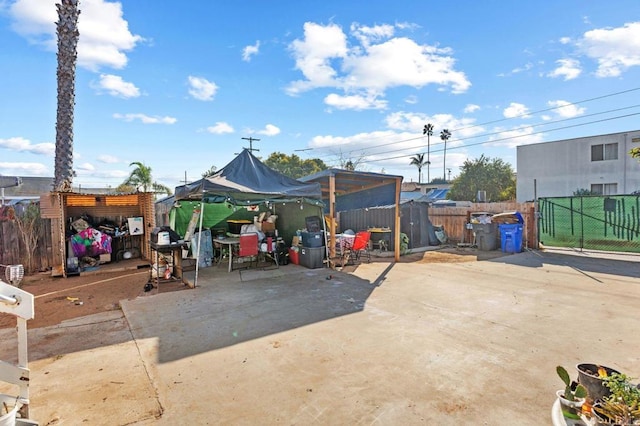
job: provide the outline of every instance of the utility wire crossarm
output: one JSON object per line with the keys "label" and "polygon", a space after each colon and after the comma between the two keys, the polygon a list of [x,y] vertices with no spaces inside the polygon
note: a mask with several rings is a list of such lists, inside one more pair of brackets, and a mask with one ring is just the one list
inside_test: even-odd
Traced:
{"label": "utility wire crossarm", "polygon": [[251,152],[255,151],[259,151],[259,149],[254,149],[253,146],[253,142],[256,141],[256,142],[261,140],[256,138],[250,137],[242,137],[241,139],[250,141],[249,142],[249,148],[244,148],[247,149]]}

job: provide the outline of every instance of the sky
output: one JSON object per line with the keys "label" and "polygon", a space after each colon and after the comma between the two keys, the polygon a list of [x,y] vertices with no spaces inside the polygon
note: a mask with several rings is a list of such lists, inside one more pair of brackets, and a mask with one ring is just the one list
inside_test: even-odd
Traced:
{"label": "sky", "polygon": [[[516,171],[516,146],[640,129],[640,2],[636,0],[599,1],[545,0],[522,2],[492,0],[447,2],[404,0],[245,1],[81,0],[74,119],[74,185],[83,188],[118,187],[133,170],[132,161],[150,166],[154,180],[171,188],[200,178],[208,169],[225,167],[243,148],[255,148],[254,155],[264,160],[273,152],[323,160],[331,168],[352,160],[359,170],[403,176],[406,182],[419,180],[417,167],[409,163],[418,153],[431,163],[423,168],[421,182],[436,178],[455,179],[465,161],[484,157],[504,160]],[[0,176],[53,176],[56,134],[57,82],[56,0],[0,0]],[[433,137],[422,134],[426,123],[434,124]],[[445,144],[439,135],[446,128],[452,134]]]}

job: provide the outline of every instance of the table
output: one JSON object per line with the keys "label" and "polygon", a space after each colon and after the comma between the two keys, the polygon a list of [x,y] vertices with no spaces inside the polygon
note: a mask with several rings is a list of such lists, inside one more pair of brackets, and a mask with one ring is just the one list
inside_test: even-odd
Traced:
{"label": "table", "polygon": [[234,246],[239,246],[239,238],[233,238],[229,237],[227,238],[214,238],[213,241],[215,243],[221,245],[220,253],[218,261],[218,265],[222,262],[224,250],[222,248],[227,245],[229,255],[228,272],[232,272],[232,261]]}
{"label": "table", "polygon": [[381,251],[387,251],[391,245],[390,242],[391,232],[392,232],[390,228],[369,228],[368,230],[371,234],[371,248],[377,248]]}
{"label": "table", "polygon": [[[171,254],[171,265],[173,268],[172,276],[183,281],[182,266],[182,250],[187,247],[186,242],[174,242],[170,244],[161,245],[149,240],[151,250],[155,252],[155,264],[157,269],[156,278],[156,285],[159,289],[159,283],[161,278],[159,272],[159,253],[167,254]],[[152,279],[153,265],[152,263],[150,275],[150,282]],[[151,260],[153,263],[153,255]]]}

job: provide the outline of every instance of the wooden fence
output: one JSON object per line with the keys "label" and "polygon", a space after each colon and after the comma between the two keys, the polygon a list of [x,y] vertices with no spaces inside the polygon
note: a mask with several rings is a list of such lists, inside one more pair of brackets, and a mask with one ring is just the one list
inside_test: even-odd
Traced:
{"label": "wooden fence", "polygon": [[14,220],[4,218],[0,222],[0,265],[7,265],[22,264],[25,269],[25,273],[30,273],[50,270],[52,265],[51,262],[51,220],[42,220],[42,226],[32,261],[31,269],[29,269],[27,251],[23,242],[17,225]]}
{"label": "wooden fence", "polygon": [[524,220],[523,239],[523,247],[537,248],[536,228],[537,224],[534,209],[534,203],[520,203],[511,202],[507,203],[477,203],[473,204],[469,207],[433,207],[429,208],[429,218],[434,226],[443,226],[450,242],[454,243],[471,242],[473,237],[471,230],[466,229],[466,225],[470,220],[471,213],[478,212],[484,212],[495,214],[516,211],[520,212]]}

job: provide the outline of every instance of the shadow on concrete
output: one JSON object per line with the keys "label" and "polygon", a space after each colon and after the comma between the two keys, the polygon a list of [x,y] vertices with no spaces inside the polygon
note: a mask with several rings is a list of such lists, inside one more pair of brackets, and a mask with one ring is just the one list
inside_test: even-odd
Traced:
{"label": "shadow on concrete", "polygon": [[500,257],[487,261],[495,263],[502,263],[520,266],[538,268],[548,265],[566,266],[584,274],[593,273],[599,273],[630,277],[634,278],[638,277],[640,268],[640,255],[624,254],[616,254],[597,252],[592,252],[552,249],[554,250],[534,251],[532,250]]}
{"label": "shadow on concrete", "polygon": [[[164,363],[241,343],[250,340],[305,326],[362,311],[366,301],[373,291],[384,279],[380,278],[373,283],[355,276],[330,269],[308,269],[295,265],[287,265],[278,269],[265,271],[253,270],[228,272],[223,268],[211,267],[199,271],[198,286],[192,291],[162,294],[156,296],[122,302],[122,307],[135,339],[139,341],[146,339],[156,339],[158,362]],[[391,264],[384,274],[391,269]]]}

